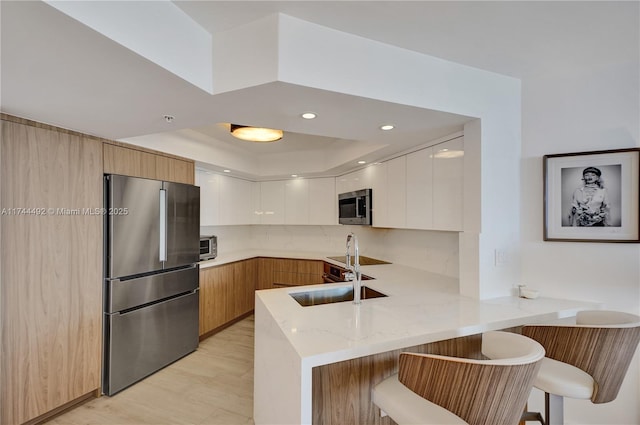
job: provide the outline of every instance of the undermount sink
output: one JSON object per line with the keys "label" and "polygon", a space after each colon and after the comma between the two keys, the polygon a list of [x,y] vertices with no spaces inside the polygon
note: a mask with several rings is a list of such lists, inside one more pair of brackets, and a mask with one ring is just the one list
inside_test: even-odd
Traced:
{"label": "undermount sink", "polygon": [[[324,304],[349,301],[353,301],[353,287],[340,287],[338,288],[324,289],[320,290],[303,292],[290,293],[290,296],[294,298],[301,306],[305,307]],[[387,297],[387,295],[366,286],[361,286],[361,300],[383,297]]]}

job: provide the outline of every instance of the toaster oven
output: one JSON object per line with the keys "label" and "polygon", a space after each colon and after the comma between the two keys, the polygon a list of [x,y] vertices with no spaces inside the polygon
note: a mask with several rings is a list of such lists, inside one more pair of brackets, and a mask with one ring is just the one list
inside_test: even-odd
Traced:
{"label": "toaster oven", "polygon": [[217,258],[217,236],[212,236],[200,235],[200,259],[201,261],[213,259]]}

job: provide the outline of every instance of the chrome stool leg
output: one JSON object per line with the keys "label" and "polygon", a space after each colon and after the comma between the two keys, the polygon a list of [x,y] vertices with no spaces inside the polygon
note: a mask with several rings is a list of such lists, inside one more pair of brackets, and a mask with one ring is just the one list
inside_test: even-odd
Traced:
{"label": "chrome stool leg", "polygon": [[546,425],[564,425],[563,408],[563,397],[553,394],[545,393],[545,421]]}

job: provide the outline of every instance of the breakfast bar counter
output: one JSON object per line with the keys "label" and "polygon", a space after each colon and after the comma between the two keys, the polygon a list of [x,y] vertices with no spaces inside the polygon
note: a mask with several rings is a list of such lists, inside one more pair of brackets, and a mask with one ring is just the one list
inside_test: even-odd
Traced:
{"label": "breakfast bar counter", "polygon": [[348,283],[327,284],[257,291],[255,308],[254,419],[256,424],[312,424],[312,418],[313,370],[318,367],[449,339],[479,334],[486,331],[510,328],[529,323],[545,323],[575,316],[576,312],[585,309],[599,308],[599,303],[545,298],[530,299],[507,297],[479,300],[459,295],[456,279],[400,265],[389,264],[362,267],[362,273],[376,278],[362,283],[388,296],[363,300],[358,306],[348,301],[302,307],[290,294],[352,286]]}

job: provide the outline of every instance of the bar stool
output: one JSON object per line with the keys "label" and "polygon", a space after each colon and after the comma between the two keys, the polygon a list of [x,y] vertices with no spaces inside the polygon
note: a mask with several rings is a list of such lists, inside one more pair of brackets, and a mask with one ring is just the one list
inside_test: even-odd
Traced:
{"label": "bar stool", "polygon": [[535,387],[545,392],[545,425],[564,424],[563,398],[590,399],[592,403],[608,403],[616,398],[640,339],[640,317],[628,313],[598,310],[578,312],[576,316],[576,325],[531,325],[523,327],[522,334],[539,342],[546,349],[546,354],[534,383]]}
{"label": "bar stool", "polygon": [[376,385],[372,391],[372,401],[380,408],[382,416],[389,415],[397,424],[448,425],[487,425],[516,424],[525,405],[544,354],[544,349],[537,342],[517,334],[502,332],[486,332],[482,338],[482,353],[491,360],[477,360],[429,354],[401,353],[399,359],[399,372]]}

